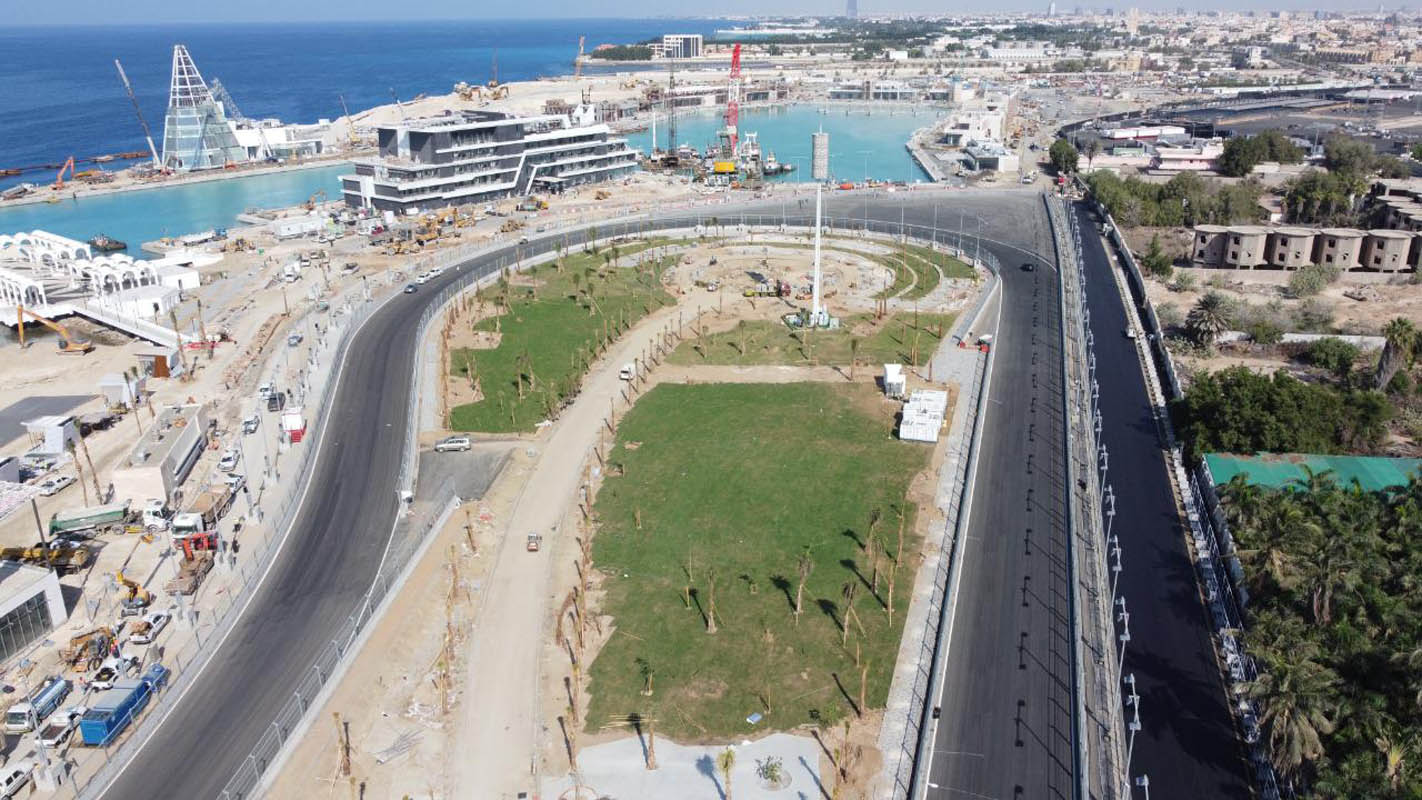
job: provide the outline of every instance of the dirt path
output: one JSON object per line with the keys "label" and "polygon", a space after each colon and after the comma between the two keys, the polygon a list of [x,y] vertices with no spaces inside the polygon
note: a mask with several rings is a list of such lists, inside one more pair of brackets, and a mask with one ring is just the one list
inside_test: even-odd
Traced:
{"label": "dirt path", "polygon": [[[651,315],[620,340],[588,374],[581,394],[554,426],[552,435],[535,443],[539,455],[502,532],[509,546],[502,547],[485,588],[486,601],[467,648],[468,663],[460,712],[455,722],[453,754],[446,778],[447,796],[467,796],[466,788],[479,786],[482,798],[515,798],[520,791],[533,792],[538,753],[548,723],[540,711],[540,663],[552,594],[559,589],[550,580],[554,554],[565,547],[573,531],[563,523],[573,505],[584,464],[606,429],[603,423],[613,405],[625,408],[618,368],[652,346],[668,323],[675,325],[679,308],[674,306]],[[521,545],[529,532],[543,533],[543,551],[530,553]]]}

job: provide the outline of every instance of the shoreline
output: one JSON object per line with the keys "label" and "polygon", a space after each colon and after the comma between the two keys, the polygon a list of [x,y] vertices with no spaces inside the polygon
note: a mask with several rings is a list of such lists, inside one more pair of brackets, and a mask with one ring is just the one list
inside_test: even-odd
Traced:
{"label": "shoreline", "polygon": [[73,200],[145,190],[158,190],[180,186],[261,176],[281,172],[293,172],[340,165],[360,156],[356,154],[344,155],[340,157],[309,159],[296,164],[268,165],[249,169],[227,170],[212,170],[199,173],[189,173],[169,180],[149,182],[138,182],[117,186],[93,186],[85,185],[67,194],[52,194],[41,196],[19,198],[11,201],[0,201],[0,216],[8,209],[37,205],[52,204],[50,199]]}

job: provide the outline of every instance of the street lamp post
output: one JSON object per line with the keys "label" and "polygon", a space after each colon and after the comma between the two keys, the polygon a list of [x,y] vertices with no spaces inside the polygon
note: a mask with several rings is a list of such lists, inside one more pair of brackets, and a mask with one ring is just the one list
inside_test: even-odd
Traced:
{"label": "street lamp post", "polygon": [[1126,608],[1125,598],[1123,596],[1116,599],[1116,603],[1121,609],[1117,618],[1122,624],[1122,631],[1119,635],[1120,647],[1118,658],[1118,677],[1123,669],[1124,659],[1124,652],[1127,644],[1131,639],[1131,635],[1129,629],[1129,622],[1130,616]]}

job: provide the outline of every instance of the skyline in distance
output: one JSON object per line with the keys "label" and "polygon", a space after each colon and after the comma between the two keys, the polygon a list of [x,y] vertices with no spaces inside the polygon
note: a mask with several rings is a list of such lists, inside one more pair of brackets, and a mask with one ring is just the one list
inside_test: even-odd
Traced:
{"label": "skyline in distance", "polygon": [[[402,6],[393,15],[388,4],[371,0],[312,0],[296,7],[283,0],[252,0],[238,8],[223,5],[204,14],[191,3],[177,0],[133,0],[118,7],[106,0],[70,0],[61,4],[19,3],[11,6],[7,15],[13,25],[130,25],[244,23],[330,23],[353,22],[504,19],[515,20],[558,19],[656,18],[679,19],[685,16],[664,14],[666,6],[653,0],[616,0],[601,7],[607,13],[589,18],[584,5],[562,0],[550,0],[530,9],[524,16],[510,17],[501,10],[491,14],[470,13],[468,6],[456,0],[429,0],[417,10]],[[1314,0],[1213,1],[1202,3],[1182,3],[1177,0],[1130,0],[1120,3],[1080,3],[1085,9],[1113,8],[1119,12],[1132,6],[1144,12],[1172,12],[1182,6],[1188,10],[1312,12],[1316,10],[1347,12],[1375,11],[1379,5],[1365,2],[1318,2]],[[845,12],[844,0],[811,3],[806,0],[782,0],[772,6],[753,0],[724,0],[714,18],[761,16],[842,16]],[[940,3],[935,0],[871,0],[858,6],[859,17],[882,15],[980,15],[982,9],[969,2]],[[1040,0],[1008,0],[995,8],[1001,13],[1045,12],[1048,5]],[[1078,3],[1058,4],[1059,15],[1071,12]],[[1401,10],[1396,2],[1383,5],[1389,10]]]}

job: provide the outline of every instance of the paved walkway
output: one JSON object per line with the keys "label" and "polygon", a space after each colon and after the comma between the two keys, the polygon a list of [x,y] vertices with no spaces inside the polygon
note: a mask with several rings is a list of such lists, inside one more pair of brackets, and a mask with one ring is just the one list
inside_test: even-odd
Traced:
{"label": "paved walkway", "polygon": [[[812,737],[775,734],[760,740],[734,746],[735,759],[729,792],[715,763],[724,746],[683,746],[661,738],[655,742],[658,770],[647,770],[645,765],[646,737],[630,737],[584,749],[579,756],[581,795],[569,791],[575,785],[570,775],[545,781],[543,797],[608,798],[615,800],[646,800],[652,798],[676,798],[680,800],[726,800],[730,795],[738,800],[805,800],[830,796],[829,789],[820,782],[818,767],[822,750]],[[781,759],[782,773],[789,778],[789,784],[775,791],[764,787],[757,775],[757,760],[773,756]]]}

